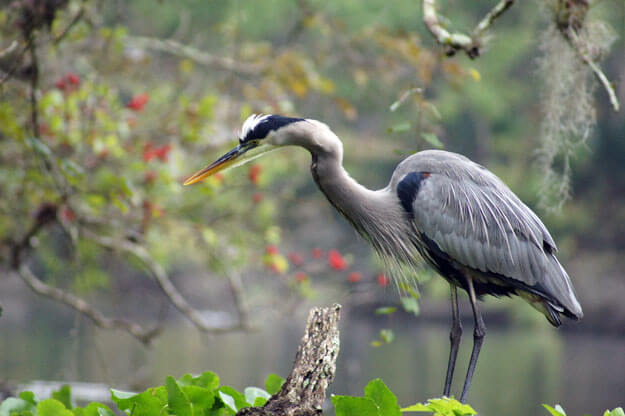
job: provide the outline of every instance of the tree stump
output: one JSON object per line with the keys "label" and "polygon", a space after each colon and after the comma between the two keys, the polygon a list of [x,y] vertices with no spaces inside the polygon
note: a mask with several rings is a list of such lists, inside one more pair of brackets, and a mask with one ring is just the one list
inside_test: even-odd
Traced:
{"label": "tree stump", "polygon": [[299,345],[292,369],[280,391],[271,397],[263,407],[253,407],[241,409],[236,416],[310,416],[322,414],[322,405],[324,401],[327,388],[334,378],[336,369],[336,361],[339,351],[339,337],[338,322],[340,318],[341,305],[335,304],[331,307],[323,308],[313,308],[309,313],[305,333]]}

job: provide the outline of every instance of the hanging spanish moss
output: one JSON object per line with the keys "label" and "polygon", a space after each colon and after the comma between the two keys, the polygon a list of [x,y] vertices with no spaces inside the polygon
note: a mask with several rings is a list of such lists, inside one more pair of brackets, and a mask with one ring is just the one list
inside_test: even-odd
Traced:
{"label": "hanging spanish moss", "polygon": [[539,202],[542,209],[549,211],[558,211],[571,196],[571,160],[590,137],[596,124],[596,113],[593,96],[597,83],[593,76],[592,70],[581,57],[583,53],[593,62],[597,62],[605,56],[616,37],[607,24],[585,15],[590,5],[584,0],[552,0],[545,2],[540,0],[551,25],[543,32],[540,47],[541,56],[538,60],[538,70],[543,84],[541,100],[543,119],[540,130],[541,146],[538,152],[538,164],[544,175]]}

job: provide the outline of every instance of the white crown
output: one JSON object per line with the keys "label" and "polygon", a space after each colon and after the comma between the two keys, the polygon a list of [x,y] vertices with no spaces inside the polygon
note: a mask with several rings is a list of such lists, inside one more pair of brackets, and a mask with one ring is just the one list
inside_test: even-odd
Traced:
{"label": "white crown", "polygon": [[247,118],[243,124],[239,136],[240,140],[244,139],[249,133],[251,131],[257,126],[271,116],[269,115],[257,114],[253,114]]}

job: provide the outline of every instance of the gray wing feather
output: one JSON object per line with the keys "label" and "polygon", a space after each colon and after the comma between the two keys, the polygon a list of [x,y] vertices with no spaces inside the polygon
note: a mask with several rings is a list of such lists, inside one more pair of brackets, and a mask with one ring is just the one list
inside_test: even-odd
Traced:
{"label": "gray wing feather", "polygon": [[481,166],[460,155],[442,151],[427,151],[416,154],[399,164],[390,186],[395,186],[408,173],[414,171],[431,173],[429,177],[423,181],[413,203],[413,217],[416,228],[437,244],[441,250],[459,263],[479,271],[496,273],[519,281],[529,286],[539,285],[553,298],[574,314],[581,314],[581,308],[576,299],[568,276],[555,257],[556,246],[547,229],[537,216],[496,176]]}

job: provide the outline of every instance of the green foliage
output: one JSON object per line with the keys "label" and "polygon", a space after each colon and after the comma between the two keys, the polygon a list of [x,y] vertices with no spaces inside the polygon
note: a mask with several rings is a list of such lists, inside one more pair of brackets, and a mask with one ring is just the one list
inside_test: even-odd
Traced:
{"label": "green foliage", "polygon": [[428,400],[427,404],[418,403],[414,405],[401,409],[402,412],[430,412],[434,414],[434,416],[463,416],[476,415],[477,413],[470,405],[463,404],[452,398],[442,397],[444,398],[432,399]]}
{"label": "green foliage", "polygon": [[[267,376],[264,390],[257,387],[248,387],[242,392],[228,386],[220,386],[220,378],[214,373],[208,371],[196,376],[186,374],[178,379],[168,376],[164,385],[150,388],[141,393],[125,392],[111,388],[111,400],[119,411],[132,416],[161,416],[165,415],[186,416],[233,416],[243,408],[253,406],[263,406],[272,395],[278,392],[285,380],[274,373]],[[430,413],[434,416],[468,416],[478,414],[471,406],[446,397],[430,399],[425,403],[418,403],[401,409],[396,396],[381,379],[374,379],[367,384],[362,397],[339,395],[331,396],[336,416],[399,416],[403,413]],[[66,385],[53,392],[50,399],[37,400],[31,391],[21,392],[17,398],[11,396],[0,403],[0,416],[115,416],[114,411],[104,404],[93,402],[83,407],[76,407],[73,403],[70,387]],[[544,404],[551,416],[566,416],[565,412],[559,404],[554,407]],[[611,411],[606,410],[603,416],[625,416],[624,410],[620,407]]]}
{"label": "green foliage", "polygon": [[[543,407],[548,410],[551,416],[567,416],[565,410],[558,404],[555,405],[555,408],[547,404],[543,404]],[[625,412],[621,406],[612,410],[606,410],[602,416],[625,416]]]}

